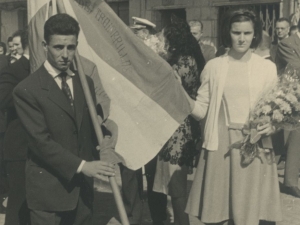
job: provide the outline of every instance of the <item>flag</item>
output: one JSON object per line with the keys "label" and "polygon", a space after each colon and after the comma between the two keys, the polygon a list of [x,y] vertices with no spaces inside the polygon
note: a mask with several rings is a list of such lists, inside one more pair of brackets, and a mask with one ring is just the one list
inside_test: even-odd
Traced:
{"label": "flag", "polygon": [[[110,117],[118,126],[118,138],[116,150],[124,159],[127,167],[134,170],[140,168],[157,155],[163,146],[191,111],[183,89],[173,74],[173,70],[166,61],[161,58],[148,47],[123,23],[105,1],[75,0],[61,0],[67,13],[78,21],[81,29],[78,40],[78,51],[81,56],[93,62],[97,67],[100,78],[104,88],[111,100]],[[33,70],[37,69],[46,59],[41,44],[43,37],[43,22],[54,12],[48,0],[28,0],[29,14],[29,25],[31,64]]]}

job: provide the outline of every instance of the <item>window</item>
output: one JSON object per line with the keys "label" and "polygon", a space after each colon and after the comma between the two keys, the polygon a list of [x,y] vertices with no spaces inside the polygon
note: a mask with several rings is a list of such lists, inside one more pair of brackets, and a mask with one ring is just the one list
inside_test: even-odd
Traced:
{"label": "window", "polygon": [[123,22],[127,25],[129,25],[129,1],[112,1],[107,0],[108,5],[110,6]]}

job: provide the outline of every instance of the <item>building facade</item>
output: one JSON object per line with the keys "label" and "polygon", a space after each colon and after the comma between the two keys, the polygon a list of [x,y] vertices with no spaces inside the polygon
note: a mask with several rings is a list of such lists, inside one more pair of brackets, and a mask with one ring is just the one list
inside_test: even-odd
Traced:
{"label": "building facade", "polygon": [[[288,17],[297,10],[300,5],[300,0],[105,0],[126,25],[131,25],[133,22],[131,17],[134,16],[145,18],[151,21],[157,25],[157,30],[160,30],[170,22],[170,17],[173,14],[185,20],[201,20],[204,25],[203,31],[204,33],[203,37],[205,41],[213,43],[216,47],[222,44],[219,37],[222,15],[231,8],[243,6],[254,9],[260,16],[265,30],[272,36],[274,32],[275,21],[280,17]],[[1,41],[6,42],[7,38],[15,31],[19,29],[23,29],[27,23],[27,9],[26,4],[27,0],[0,0],[0,18],[1,28],[0,32]]]}
{"label": "building facade", "polygon": [[204,34],[203,38],[208,42],[212,42],[216,47],[222,44],[219,37],[222,15],[231,8],[240,7],[240,6],[252,8],[259,14],[263,23],[264,30],[268,31],[270,35],[273,35],[276,20],[281,17],[288,17],[295,12],[298,6],[298,0],[129,0],[129,17],[136,16],[146,18],[157,25],[158,30],[162,28],[170,22],[170,15],[173,14],[188,21],[194,19],[201,20],[204,25],[203,30]]}
{"label": "building facade", "polygon": [[8,37],[12,35],[16,30],[23,29],[27,24],[27,1],[25,0],[0,0],[0,25],[1,23],[0,35],[1,41],[6,43]]}

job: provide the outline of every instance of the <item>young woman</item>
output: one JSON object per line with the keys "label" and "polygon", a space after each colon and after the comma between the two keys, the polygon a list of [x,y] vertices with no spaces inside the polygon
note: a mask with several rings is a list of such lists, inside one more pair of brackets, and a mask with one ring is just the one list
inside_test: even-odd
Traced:
{"label": "young woman", "polygon": [[[272,83],[276,82],[277,78],[276,66],[269,60],[265,60],[251,51],[261,42],[262,30],[260,21],[254,12],[244,9],[229,12],[224,22],[223,29],[223,44],[231,49],[226,54],[208,62],[201,75],[202,84],[198,91],[196,101],[189,100],[193,108],[192,115],[199,120],[206,117],[206,121],[203,140],[203,148],[186,208],[186,212],[197,217],[206,224],[225,224],[246,225],[273,224],[281,219],[280,196],[276,164],[267,160],[263,151],[260,158],[256,158],[248,165],[244,167],[241,163],[240,149],[229,149],[232,144],[243,139],[249,123],[249,113],[254,107],[262,92],[270,88]],[[258,132],[266,138],[275,130],[270,124],[257,125]]]}

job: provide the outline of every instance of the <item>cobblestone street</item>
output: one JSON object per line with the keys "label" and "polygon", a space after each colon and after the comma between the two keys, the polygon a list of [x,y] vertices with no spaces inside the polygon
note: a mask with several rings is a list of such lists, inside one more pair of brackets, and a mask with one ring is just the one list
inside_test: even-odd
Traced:
{"label": "cobblestone street", "polygon": [[[117,210],[111,190],[108,182],[107,182],[105,178],[102,180],[95,182],[95,199],[93,223],[95,225],[121,225],[119,218]],[[283,220],[276,225],[300,225],[300,199],[285,194],[281,194],[282,206],[283,216]],[[149,210],[146,201],[144,204],[144,213],[142,223],[142,225],[152,225]],[[191,217],[190,218],[191,225],[204,225],[197,218]],[[5,214],[0,214],[0,225],[4,225]],[[283,171],[279,171],[279,179],[282,184],[283,178]],[[120,176],[118,172],[116,177],[118,185],[122,184],[121,183]],[[189,188],[191,184],[193,177],[189,175]],[[166,225],[170,225],[170,221],[168,221]]]}

